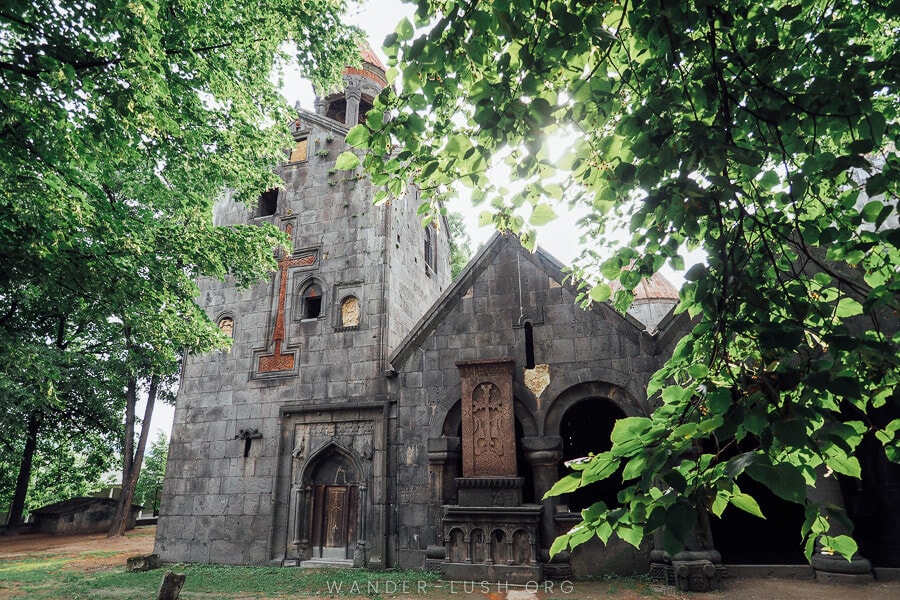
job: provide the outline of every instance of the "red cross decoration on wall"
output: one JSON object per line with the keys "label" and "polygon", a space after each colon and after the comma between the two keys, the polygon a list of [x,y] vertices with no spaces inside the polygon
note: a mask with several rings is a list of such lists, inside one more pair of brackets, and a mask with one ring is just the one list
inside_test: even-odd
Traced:
{"label": "red cross decoration on wall", "polygon": [[[280,279],[276,321],[273,334],[274,354],[259,356],[258,373],[268,373],[294,370],[296,355],[292,352],[284,352],[283,347],[285,336],[285,326],[284,322],[288,272],[289,268],[312,266],[316,261],[316,253],[294,257],[285,254],[279,262],[279,275]],[[291,237],[293,227],[291,223],[284,228],[287,235]]]}

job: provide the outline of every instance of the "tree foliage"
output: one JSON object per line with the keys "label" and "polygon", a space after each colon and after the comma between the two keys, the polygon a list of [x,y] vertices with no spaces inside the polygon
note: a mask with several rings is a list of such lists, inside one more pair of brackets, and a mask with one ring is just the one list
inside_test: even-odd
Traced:
{"label": "tree foliage", "polygon": [[[898,112],[900,1],[724,0],[634,2],[419,0],[414,23],[404,19],[386,42],[393,86],[381,94],[365,125],[352,129],[347,141],[368,152],[363,160],[385,192],[398,194],[413,176],[427,197],[457,183],[470,188],[475,203],[490,207],[486,219],[501,229],[519,232],[526,246],[534,245],[534,227],[552,219],[556,202],[586,209],[587,247],[576,272],[587,302],[609,300],[624,310],[638,281],[666,264],[683,271],[687,251],[702,251],[706,259],[687,270],[679,310],[694,318],[694,326],[646,390],[658,407],[651,416],[625,418],[614,428],[612,450],[579,463],[550,493],[562,493],[612,475],[624,464],[619,506],[594,505],[582,513],[585,524],[555,542],[554,551],[597,537],[617,536],[634,545],[654,531],[664,531],[665,550],[677,552],[697,519],[697,507],[719,516],[729,506],[760,515],[758,504],[737,485],[741,475],[762,482],[780,497],[807,505],[804,532],[808,557],[816,544],[849,557],[857,546],[848,536],[827,536],[833,508],[809,503],[804,492],[827,471],[858,478],[861,468],[853,452],[865,436],[878,438],[890,460],[900,461],[898,396],[898,274],[900,169]],[[503,190],[488,171],[504,164],[515,184]],[[560,159],[552,158],[553,138],[568,144]],[[625,288],[612,295],[606,281],[615,279]]]}
{"label": "tree foliage", "polygon": [[[227,0],[223,2],[40,0],[36,2],[11,1],[0,9],[0,292],[0,420],[5,436],[23,435],[32,415],[46,427],[69,427],[68,421],[51,417],[74,410],[82,397],[87,420],[102,430],[111,414],[126,406],[126,391],[174,377],[181,352],[202,352],[231,343],[195,304],[197,277],[233,278],[238,285],[249,285],[275,267],[272,248],[285,240],[273,226],[215,227],[211,207],[227,187],[235,198],[249,202],[276,181],[271,168],[290,144],[286,124],[292,118],[272,73],[290,57],[284,49],[292,41],[302,70],[321,88],[337,80],[344,65],[357,59],[356,30],[340,25],[345,0],[274,1],[261,4]],[[117,415],[123,448],[129,445],[128,430]],[[97,379],[77,375],[85,363]]]}
{"label": "tree foliage", "polygon": [[448,233],[449,239],[451,278],[455,279],[459,274],[468,262],[472,255],[471,244],[471,238],[465,227],[462,215],[456,212],[447,212],[447,219],[449,229]]}
{"label": "tree foliage", "polygon": [[134,501],[138,504],[142,505],[145,513],[158,510],[162,479],[164,478],[169,443],[166,434],[160,431],[152,442],[149,450],[146,455],[135,490]]}

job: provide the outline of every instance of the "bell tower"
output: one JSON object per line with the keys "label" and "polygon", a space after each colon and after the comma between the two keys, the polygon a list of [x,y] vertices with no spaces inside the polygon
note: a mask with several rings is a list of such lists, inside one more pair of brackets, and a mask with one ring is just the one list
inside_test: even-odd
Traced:
{"label": "bell tower", "polygon": [[366,113],[371,109],[374,103],[374,98],[388,85],[385,75],[385,67],[367,44],[360,47],[362,62],[360,67],[346,67],[343,73],[343,90],[330,94],[323,98],[317,97],[315,101],[315,112],[319,115],[342,123],[349,128],[359,123],[365,122]]}
{"label": "bell tower", "polygon": [[[287,233],[291,247],[278,250],[278,269],[265,281],[246,291],[212,279],[199,281],[200,303],[212,320],[227,326],[235,342],[230,352],[186,357],[176,409],[156,549],[166,561],[289,565],[310,561],[373,567],[392,566],[387,540],[391,486],[388,480],[391,412],[396,380],[388,378],[388,357],[450,282],[448,226],[444,220],[424,228],[416,211],[421,201],[414,185],[404,196],[373,206],[376,188],[362,171],[337,171],[336,157],[351,148],[343,142],[350,127],[363,121],[376,96],[387,85],[384,66],[370,48],[363,47],[361,66],[344,69],[344,89],[316,99],[314,110],[299,108],[289,127],[294,143],[276,169],[283,182],[250,202],[238,203],[227,197],[214,210],[216,225],[269,223]],[[252,444],[240,436],[254,431]]]}

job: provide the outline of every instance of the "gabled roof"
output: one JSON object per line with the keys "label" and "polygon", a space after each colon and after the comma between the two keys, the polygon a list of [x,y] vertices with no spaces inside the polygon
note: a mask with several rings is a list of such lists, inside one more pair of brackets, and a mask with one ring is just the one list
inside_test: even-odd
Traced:
{"label": "gabled roof", "polygon": [[[479,277],[505,248],[509,248],[532,263],[574,295],[578,294],[577,288],[566,280],[565,266],[554,257],[539,247],[532,253],[523,248],[516,235],[495,233],[490,239],[470,261],[453,283],[435,302],[414,327],[389,358],[390,364],[394,369],[400,369],[411,354],[440,324],[457,305]],[[619,313],[609,303],[593,303],[589,309],[593,312],[618,321],[637,336],[649,334],[645,330],[645,326],[632,316]],[[667,324],[672,321],[666,318]],[[655,334],[649,337],[655,339]]]}

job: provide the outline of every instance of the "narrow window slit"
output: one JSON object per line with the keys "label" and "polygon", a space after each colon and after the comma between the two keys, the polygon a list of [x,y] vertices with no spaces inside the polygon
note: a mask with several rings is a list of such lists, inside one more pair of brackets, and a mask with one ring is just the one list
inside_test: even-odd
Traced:
{"label": "narrow window slit", "polygon": [[531,369],[535,368],[534,344],[533,337],[533,327],[531,321],[527,321],[524,323],[525,343],[526,368]]}

